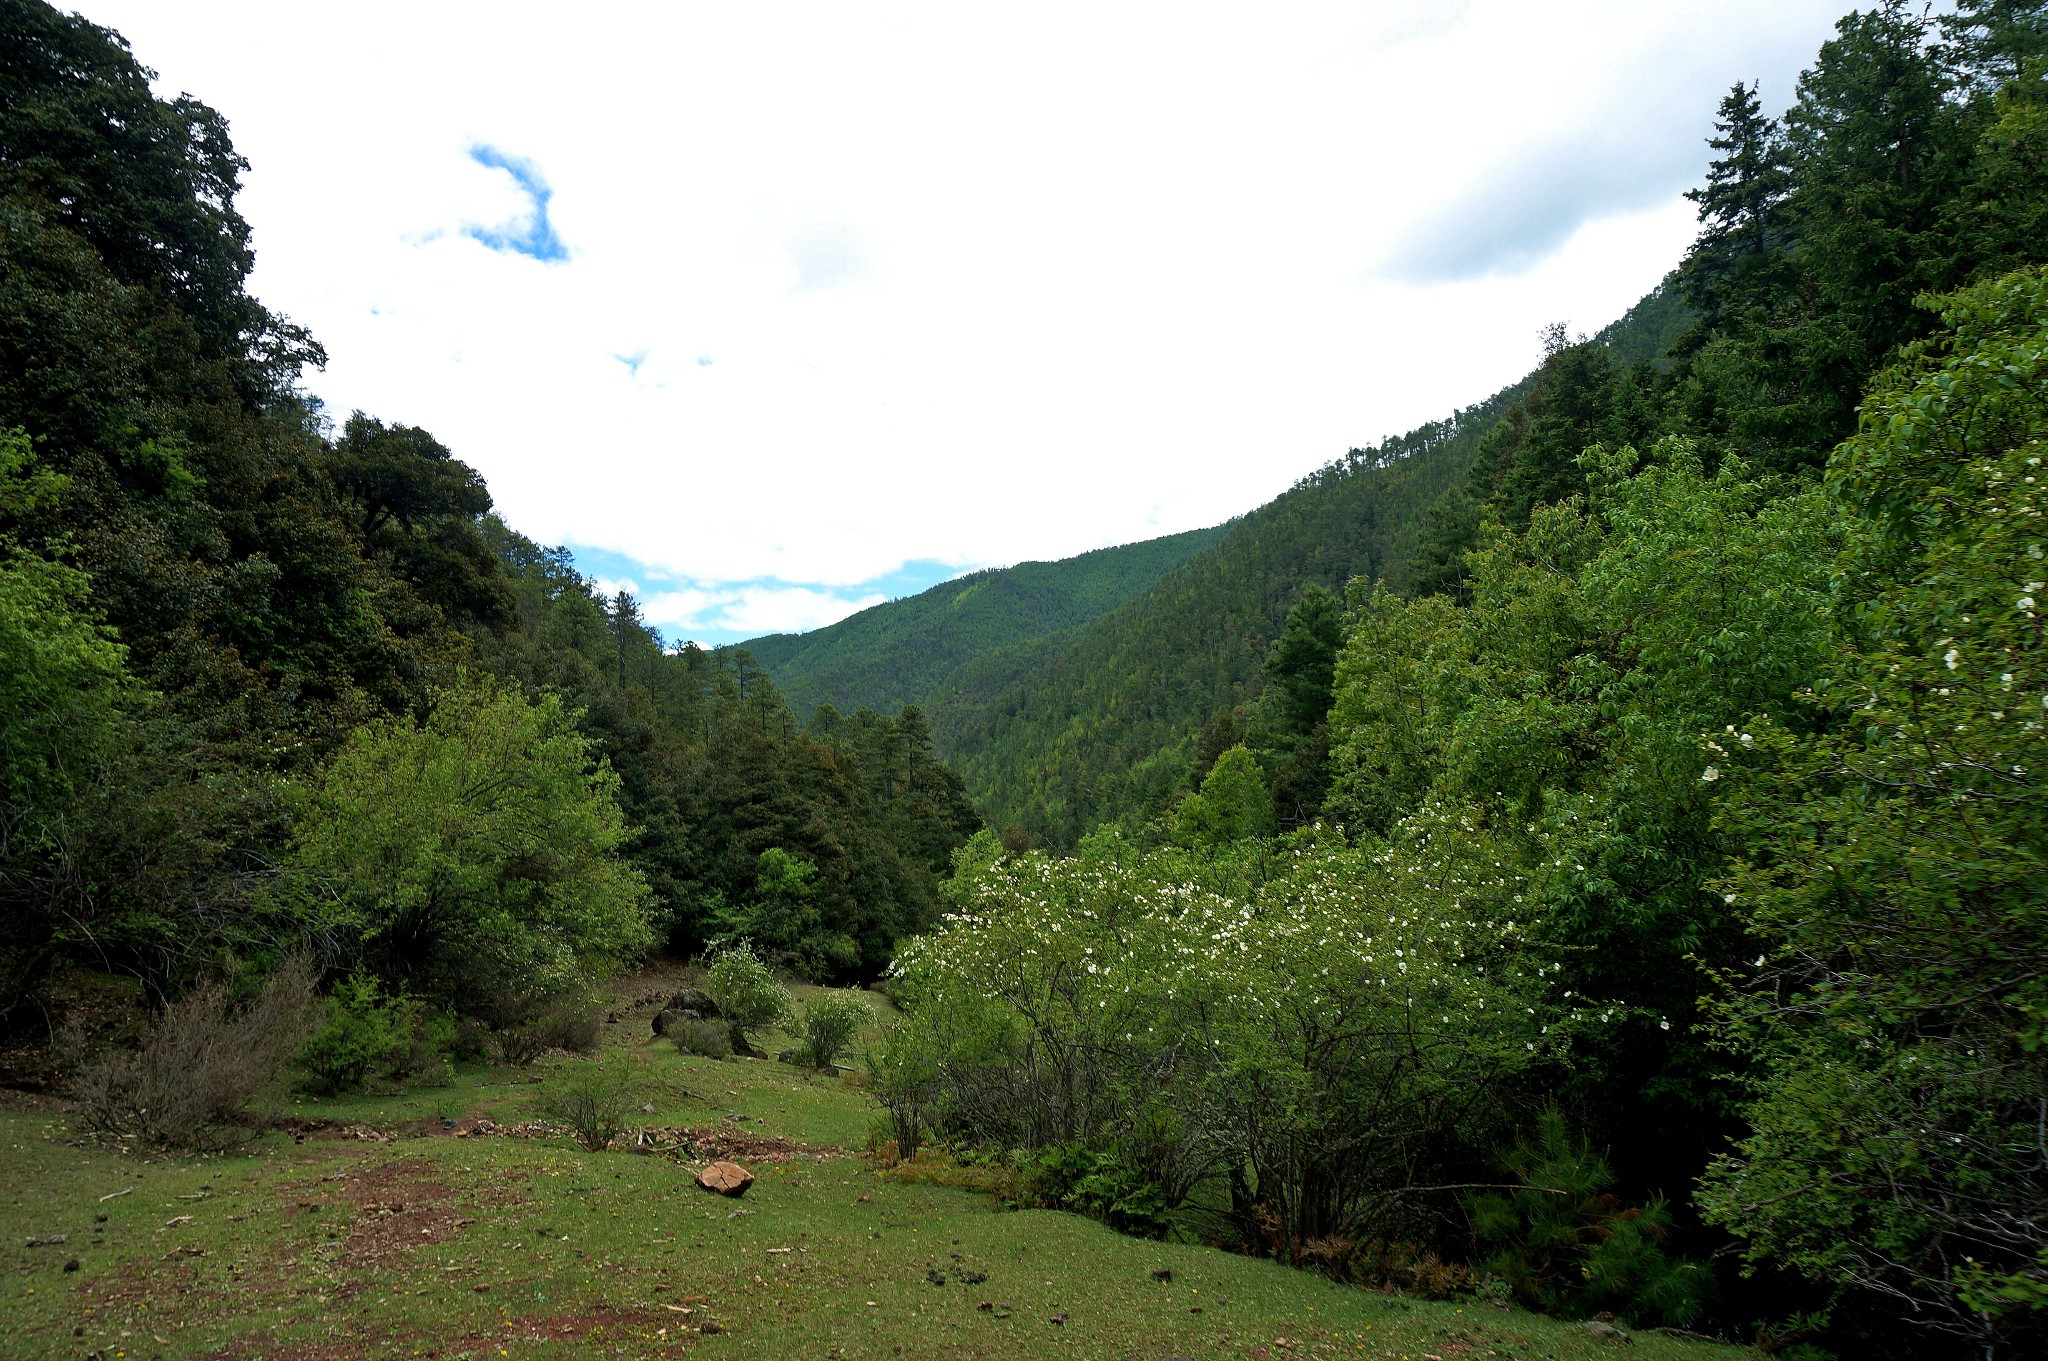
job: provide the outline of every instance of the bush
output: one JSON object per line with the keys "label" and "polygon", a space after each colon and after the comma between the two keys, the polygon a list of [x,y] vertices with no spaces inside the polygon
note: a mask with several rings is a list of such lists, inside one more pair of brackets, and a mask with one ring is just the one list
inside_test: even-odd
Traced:
{"label": "bush", "polygon": [[1638,1324],[1690,1325],[1701,1313],[1711,1277],[1701,1265],[1668,1255],[1661,1247],[1671,1219],[1661,1199],[1644,1206],[1628,1206],[1606,1191],[1614,1178],[1605,1160],[1568,1134],[1562,1116],[1553,1110],[1542,1116],[1532,1136],[1508,1155],[1503,1168],[1523,1184],[1521,1191],[1473,1196],[1467,1201],[1476,1238],[1494,1251],[1481,1267],[1486,1274],[1500,1278],[1524,1303],[1556,1313],[1584,1313],[1594,1309],[1614,1310]]}
{"label": "bush", "polygon": [[75,1089],[82,1124],[89,1132],[110,1136],[134,1136],[179,1148],[219,1151],[252,1136],[247,1103],[282,1074],[291,1055],[301,1044],[314,998],[312,973],[297,960],[273,972],[253,999],[239,1008],[229,988],[220,982],[204,985],[164,1010],[147,1031],[137,1052],[108,1054],[84,1066]]}
{"label": "bush", "polygon": [[866,1086],[885,1109],[884,1125],[870,1143],[878,1148],[884,1143],[894,1148],[897,1158],[914,1157],[934,1118],[935,1108],[941,1094],[941,1072],[927,1028],[900,1023],[885,1031],[880,1047],[866,1054]]}
{"label": "bush", "polygon": [[587,1151],[602,1151],[628,1127],[627,1113],[630,1106],[629,1079],[620,1071],[585,1066],[559,1079],[540,1099],[540,1112],[544,1117],[567,1126]]}
{"label": "bush", "polygon": [[729,1028],[721,1022],[686,1018],[674,1024],[668,1033],[679,1053],[721,1059],[730,1057],[733,1052]]}
{"label": "bush", "polygon": [[703,989],[713,999],[729,1028],[732,1050],[743,1055],[753,1053],[745,1032],[776,1021],[791,1010],[790,994],[774,977],[749,942],[743,940],[724,947],[712,960]]}
{"label": "bush", "polygon": [[319,1022],[295,1058],[314,1090],[329,1094],[360,1089],[373,1074],[390,1075],[401,1069],[424,1064],[424,1006],[403,994],[386,995],[374,978],[360,971],[336,983],[321,1007]]}
{"label": "bush", "polygon": [[492,1042],[501,1061],[525,1067],[551,1049],[590,1055],[597,1049],[603,1026],[594,1002],[577,992],[529,997],[501,997],[486,1010],[492,1033]]}
{"label": "bush", "polygon": [[1158,1184],[1111,1155],[1076,1146],[1057,1146],[1043,1151],[1031,1173],[1031,1188],[1043,1206],[1088,1214],[1125,1233],[1148,1238],[1164,1238],[1170,1227],[1167,1204]]}
{"label": "bush", "polygon": [[803,1039],[802,1058],[813,1067],[821,1070],[832,1066],[857,1034],[873,1021],[873,1013],[865,1001],[857,992],[833,991],[813,996],[802,1008],[797,1021]]}

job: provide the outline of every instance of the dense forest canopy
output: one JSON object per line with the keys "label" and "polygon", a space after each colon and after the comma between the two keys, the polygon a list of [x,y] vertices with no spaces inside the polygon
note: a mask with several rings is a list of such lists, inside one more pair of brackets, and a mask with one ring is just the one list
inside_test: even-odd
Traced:
{"label": "dense forest canopy", "polygon": [[[1937,14],[1894,1],[1842,18],[1779,118],[1737,83],[1716,112],[1691,252],[1631,315],[1590,339],[1552,327],[1529,377],[1445,421],[1335,460],[1268,505],[1213,531],[965,580],[809,637],[762,640],[807,701],[799,714],[753,652],[666,645],[628,593],[611,594],[497,517],[482,477],[428,431],[365,412],[334,422],[299,384],[318,344],[248,296],[249,230],[233,206],[243,170],[220,116],[193,99],[163,100],[119,36],[32,0],[0,2],[0,1027],[47,1032],[68,975],[131,976],[155,1006],[320,985],[329,1014],[440,1045],[458,1018],[506,1031],[652,950],[718,954],[712,986],[779,1006],[771,972],[887,984],[906,1012],[868,1060],[894,1143],[1034,1166],[1042,1199],[1137,1233],[1185,1233],[1370,1284],[1453,1281],[1500,1300],[1752,1339],[1785,1356],[2032,1355],[2048,1334],[2048,1065],[2044,1065],[2048,546],[2048,4],[1967,0]],[[297,1062],[334,1087],[365,1077],[333,1025]]]}

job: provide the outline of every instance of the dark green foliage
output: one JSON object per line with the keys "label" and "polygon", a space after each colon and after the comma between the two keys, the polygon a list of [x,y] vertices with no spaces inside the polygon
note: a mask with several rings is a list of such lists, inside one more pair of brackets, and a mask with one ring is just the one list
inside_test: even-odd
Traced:
{"label": "dark green foliage", "polygon": [[1471,497],[1511,527],[1525,525],[1534,507],[1559,502],[1583,489],[1584,479],[1578,464],[1579,453],[1594,443],[1618,447],[1643,443],[1657,432],[1657,379],[1652,365],[1623,366],[1608,345],[1596,342],[1567,343],[1559,326],[1547,337],[1545,361],[1530,380],[1529,391],[1481,441],[1470,474]]}
{"label": "dark green foliage", "polygon": [[56,207],[62,228],[86,241],[119,285],[145,290],[171,305],[191,325],[205,358],[231,364],[246,396],[272,396],[318,353],[302,333],[271,316],[242,290],[253,260],[248,227],[233,205],[246,162],[234,152],[221,115],[188,96],[162,101],[149,91],[151,72],[136,63],[120,36],[33,0],[5,0],[0,15],[0,194]]}
{"label": "dark green foliage", "polygon": [[1472,1195],[1467,1202],[1475,1237],[1485,1254],[1475,1268],[1505,1281],[1517,1298],[1534,1307],[1572,1315],[1608,1309],[1640,1326],[1693,1324],[1702,1312],[1713,1281],[1704,1266],[1672,1258],[1664,1248],[1673,1221],[1663,1200],[1630,1206],[1611,1193],[1614,1177],[1605,1160],[1569,1134],[1563,1117],[1552,1109],[1542,1114],[1531,1137],[1508,1153],[1501,1169],[1520,1182],[1519,1190]]}
{"label": "dark green foliage", "polygon": [[1336,594],[1311,584],[1291,611],[1263,666],[1260,695],[1247,711],[1248,737],[1267,776],[1272,812],[1281,831],[1308,825],[1320,819],[1326,791],[1329,739],[1326,717],[1331,704],[1335,660],[1344,640],[1345,622],[1343,606]]}
{"label": "dark green foliage", "polygon": [[1044,1206],[1087,1214],[1124,1233],[1147,1238],[1164,1238],[1171,1227],[1168,1201],[1158,1185],[1111,1153],[1091,1150],[1081,1145],[1062,1145],[1041,1151],[1031,1166],[1028,1180],[1033,1195]]}
{"label": "dark green foliage", "polygon": [[933,707],[939,740],[991,821],[1020,823],[1051,844],[1068,844],[1096,822],[1159,817],[1164,802],[1187,788],[1195,734],[1214,717],[1255,697],[1267,652],[1306,585],[1337,589],[1354,576],[1397,571],[1408,559],[1419,510],[1463,477],[1474,444],[1513,396],[1507,393],[1455,417],[1334,462],[1271,503],[1233,523],[1221,540],[1163,575],[1147,592],[1079,629],[976,661],[957,677],[953,694]]}
{"label": "dark green foliage", "polygon": [[1481,506],[1464,487],[1453,486],[1427,508],[1408,569],[1409,591],[1416,595],[1446,594],[1462,601],[1467,596],[1465,556],[1481,544]]}
{"label": "dark green foliage", "polygon": [[[363,731],[424,733],[464,663],[555,707],[549,741],[572,735],[615,773],[619,853],[651,890],[650,906],[681,948],[702,943],[717,902],[744,902],[761,852],[779,846],[818,865],[820,939],[845,940],[828,967],[873,975],[900,935],[926,920],[951,849],[979,823],[918,718],[863,717],[842,740],[800,739],[767,678],[744,652],[667,654],[628,598],[600,599],[562,555],[525,542],[491,519],[483,481],[424,430],[354,414],[337,436],[293,386],[318,349],[245,294],[249,232],[233,206],[241,165],[218,115],[193,100],[160,101],[119,37],[41,4],[6,0],[0,28],[0,430],[10,430],[0,503],[1,661],[9,687],[8,779],[41,761],[43,773],[9,784],[0,826],[0,1023],[20,1014],[49,965],[70,956],[141,976],[160,1000],[204,977],[223,951],[272,960],[317,926],[325,963],[344,970],[375,944],[386,983],[404,986],[403,948],[364,924],[462,920],[590,858],[506,823],[496,887],[423,888],[291,894],[272,881],[301,809],[286,791],[320,784]],[[455,989],[471,1007],[524,983],[480,965]],[[618,952],[619,938],[563,946],[586,961]],[[368,797],[361,832],[404,802]],[[61,772],[31,751],[56,740],[65,754]],[[414,825],[410,844],[452,844]]]}
{"label": "dark green foliage", "polygon": [[1227,525],[1086,553],[1055,562],[1029,562],[971,573],[911,597],[871,608],[830,626],[800,635],[772,635],[748,641],[745,648],[773,673],[795,711],[802,712],[822,704],[883,709],[928,703],[945,693],[958,670],[979,657],[1078,627],[1142,593],[1162,574],[1223,536]]}

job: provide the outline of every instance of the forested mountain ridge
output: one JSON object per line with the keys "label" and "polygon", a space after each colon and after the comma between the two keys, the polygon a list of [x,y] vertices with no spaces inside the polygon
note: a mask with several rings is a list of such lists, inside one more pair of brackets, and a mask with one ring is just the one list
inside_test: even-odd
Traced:
{"label": "forested mountain ridge", "polygon": [[[1166,573],[1143,594],[1072,633],[978,659],[962,668],[950,689],[925,701],[940,746],[992,823],[1020,825],[1040,839],[1067,845],[1097,821],[1153,817],[1202,769],[1197,734],[1257,696],[1266,651],[1304,590],[1317,586],[1340,592],[1359,577],[1407,588],[1435,501],[1466,478],[1482,439],[1527,391],[1527,379],[1449,418],[1337,459],[1230,525],[1218,541]],[[1618,363],[1642,362],[1664,352],[1688,319],[1683,305],[1662,286],[1590,342],[1615,354]]]}
{"label": "forested mountain ridge", "polygon": [[[918,704],[930,718],[939,747],[991,821],[1020,826],[1040,838],[1065,845],[1098,820],[1155,814],[1194,771],[1198,730],[1256,695],[1264,653],[1302,590],[1314,584],[1339,591],[1360,577],[1407,587],[1430,505],[1466,476],[1478,443],[1527,389],[1526,380],[1448,418],[1331,462],[1270,503],[1222,526],[1060,560],[978,573],[807,634],[767,636],[744,645],[784,691],[793,707]],[[1662,358],[1690,319],[1672,287],[1661,286],[1591,339],[1628,366]],[[1001,617],[986,623],[992,587]]]}
{"label": "forested mountain ridge", "polygon": [[1102,549],[1051,562],[1031,561],[968,573],[913,596],[872,607],[829,626],[801,634],[773,634],[742,644],[772,676],[795,711],[805,713],[823,703],[845,712],[864,707],[887,711],[907,703],[924,704],[945,691],[958,668],[978,656],[1083,625],[1144,591],[1166,571],[1219,538],[1228,526],[1218,526]]}

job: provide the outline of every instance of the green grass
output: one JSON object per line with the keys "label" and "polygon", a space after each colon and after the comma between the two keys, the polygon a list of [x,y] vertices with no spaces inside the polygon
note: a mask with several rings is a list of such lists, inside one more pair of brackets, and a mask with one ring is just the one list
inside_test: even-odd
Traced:
{"label": "green grass", "polygon": [[[1141,1357],[1582,1358],[1610,1352],[1580,1326],[1525,1313],[1380,1295],[1210,1248],[1127,1239],[1080,1217],[1047,1212],[1002,1213],[986,1195],[879,1177],[854,1155],[875,1112],[854,1085],[767,1061],[712,1062],[643,1040],[644,1016],[611,1026],[603,1061],[631,1066],[647,1124],[722,1127],[811,1149],[785,1162],[746,1159],[760,1180],[739,1203],[700,1191],[688,1166],[667,1154],[585,1153],[566,1138],[454,1137],[441,1123],[480,1115],[506,1124],[528,1117],[543,1082],[575,1066],[467,1071],[452,1086],[391,1096],[288,1103],[292,1114],[389,1132],[388,1142],[317,1130],[302,1143],[274,1134],[238,1154],[214,1158],[126,1156],[81,1143],[57,1113],[0,1113],[0,1355],[27,1357],[658,1357]],[[1631,1356],[1702,1360],[1736,1351],[1639,1333]],[[59,1233],[67,1243],[28,1249],[26,1239]]]}

